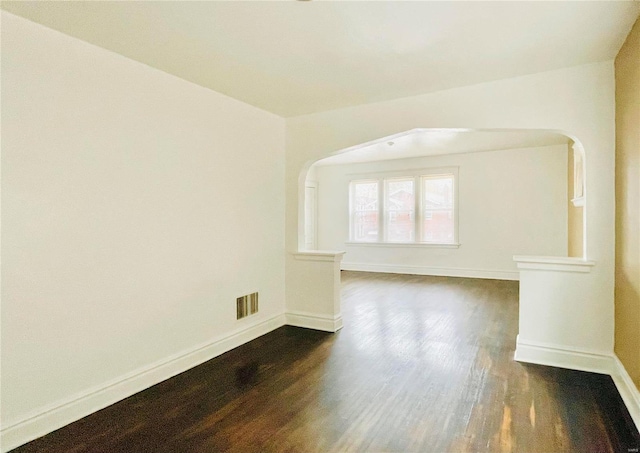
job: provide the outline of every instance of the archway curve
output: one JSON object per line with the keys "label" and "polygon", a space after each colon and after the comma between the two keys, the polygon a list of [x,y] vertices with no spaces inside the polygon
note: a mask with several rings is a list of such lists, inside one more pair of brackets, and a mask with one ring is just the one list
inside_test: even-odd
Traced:
{"label": "archway curve", "polygon": [[[568,149],[569,153],[579,156],[579,162],[574,171],[579,173],[581,177],[581,196],[580,205],[582,209],[582,256],[576,257],[587,260],[587,243],[588,239],[587,228],[587,210],[588,203],[586,162],[587,158],[584,146],[579,138],[570,132],[556,129],[494,128],[484,128],[480,129],[470,128],[414,128],[408,130],[380,137],[369,141],[344,148],[327,152],[321,157],[317,159],[306,161],[303,165],[298,176],[298,216],[297,229],[298,233],[297,248],[300,252],[305,250],[305,184],[311,167],[318,162],[336,156],[347,154],[374,146],[399,140],[411,135],[421,133],[455,134],[476,133],[511,134],[516,133],[539,134],[553,134],[564,137],[570,145]],[[427,153],[422,156],[436,155]],[[569,198],[576,198],[575,194]],[[439,154],[452,154],[440,152]],[[515,145],[512,149],[518,149]],[[465,152],[475,152],[470,150]]]}

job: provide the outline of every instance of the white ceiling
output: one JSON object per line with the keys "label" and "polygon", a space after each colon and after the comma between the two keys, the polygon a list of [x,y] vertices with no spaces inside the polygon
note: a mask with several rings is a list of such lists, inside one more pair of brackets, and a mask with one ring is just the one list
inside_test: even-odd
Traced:
{"label": "white ceiling", "polygon": [[14,2],[2,1],[3,9],[285,117],[390,99],[614,58],[640,11],[639,1],[547,2],[409,2],[387,1],[368,2],[318,1],[308,2],[286,1],[268,2],[220,1],[189,2],[177,1],[70,1]]}
{"label": "white ceiling", "polygon": [[524,130],[476,130],[454,129],[416,129],[408,132],[345,150],[333,156],[317,161],[315,165],[321,166],[407,158],[434,155],[489,151],[526,148],[541,146],[560,145],[565,145],[570,141],[565,135],[550,131]]}

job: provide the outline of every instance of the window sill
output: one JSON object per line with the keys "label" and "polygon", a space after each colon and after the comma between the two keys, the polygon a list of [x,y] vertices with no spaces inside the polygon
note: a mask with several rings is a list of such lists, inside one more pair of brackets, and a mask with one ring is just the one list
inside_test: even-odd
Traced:
{"label": "window sill", "polygon": [[379,242],[360,242],[348,241],[344,244],[349,247],[355,246],[374,247],[397,247],[420,248],[436,248],[455,249],[459,248],[461,244],[457,243],[409,243]]}

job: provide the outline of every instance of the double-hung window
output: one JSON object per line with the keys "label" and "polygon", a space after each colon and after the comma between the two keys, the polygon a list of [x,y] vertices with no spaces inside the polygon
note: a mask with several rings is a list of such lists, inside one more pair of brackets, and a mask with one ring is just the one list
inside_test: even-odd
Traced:
{"label": "double-hung window", "polygon": [[350,184],[350,241],[358,243],[395,243],[445,245],[457,245],[457,167],[444,169],[411,171],[403,175],[399,173],[371,175],[366,179],[353,179]]}
{"label": "double-hung window", "polygon": [[379,182],[376,180],[364,180],[351,182],[351,210],[350,215],[351,235],[352,241],[363,242],[378,242],[379,238]]}
{"label": "double-hung window", "polygon": [[414,178],[408,178],[403,178],[384,179],[384,216],[385,223],[383,229],[386,242],[415,242],[415,182]]}
{"label": "double-hung window", "polygon": [[456,231],[455,207],[454,174],[442,174],[440,175],[426,175],[420,177],[422,198],[421,207],[421,223],[420,228],[421,238],[421,242],[430,243],[450,244],[455,242],[456,238],[455,229]]}

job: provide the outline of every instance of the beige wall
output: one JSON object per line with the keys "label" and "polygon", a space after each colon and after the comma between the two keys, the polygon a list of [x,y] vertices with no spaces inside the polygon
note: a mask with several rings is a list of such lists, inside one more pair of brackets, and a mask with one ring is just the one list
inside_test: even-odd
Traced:
{"label": "beige wall", "polygon": [[[555,319],[546,319],[544,313],[538,312],[534,318],[520,320],[532,341],[552,343],[566,349],[588,351],[595,354],[610,354],[613,349],[614,335],[614,294],[615,208],[614,204],[615,170],[615,85],[613,61],[603,62],[405,98],[308,115],[287,119],[286,181],[287,203],[287,249],[294,252],[304,241],[303,204],[304,176],[312,163],[346,148],[417,128],[518,129],[561,130],[584,146],[587,202],[585,224],[588,235],[586,257],[596,263],[589,273],[555,272],[539,272],[535,285],[529,286],[526,298],[535,305],[539,300],[559,302],[557,307],[550,306],[559,314]],[[287,278],[287,301],[294,300],[310,284]],[[287,276],[300,264],[291,254],[287,260]]]}
{"label": "beige wall", "polygon": [[[208,357],[193,353],[212,350],[227,338],[281,316],[284,310],[284,121],[277,116],[2,11],[2,322],[1,326],[3,447],[58,426],[165,378],[179,371],[168,366],[192,366]],[[259,290],[260,313],[236,322],[235,298]],[[29,421],[42,413],[47,421],[43,426]]]}
{"label": "beige wall", "polygon": [[567,200],[568,205],[567,209],[568,213],[568,257],[583,257],[583,206],[575,206],[572,200],[574,197],[574,152],[572,149],[573,142],[569,142],[568,151],[567,179],[568,183],[567,191],[568,195]]}
{"label": "beige wall", "polygon": [[615,351],[638,388],[640,388],[640,19],[636,23],[615,60],[616,100],[616,248],[615,279]]}
{"label": "beige wall", "polygon": [[[318,201],[318,233],[320,250],[346,250],[342,265],[344,269],[509,279],[519,279],[513,255],[528,255],[567,256],[567,145],[556,145],[530,148],[429,156],[352,164],[319,166],[317,171],[320,190]],[[459,248],[423,247],[387,244],[383,246],[348,243],[349,221],[348,193],[350,180],[367,178],[374,175],[386,177],[419,173],[421,169],[434,169],[439,168],[458,168]],[[506,192],[503,187],[514,187]]]}

